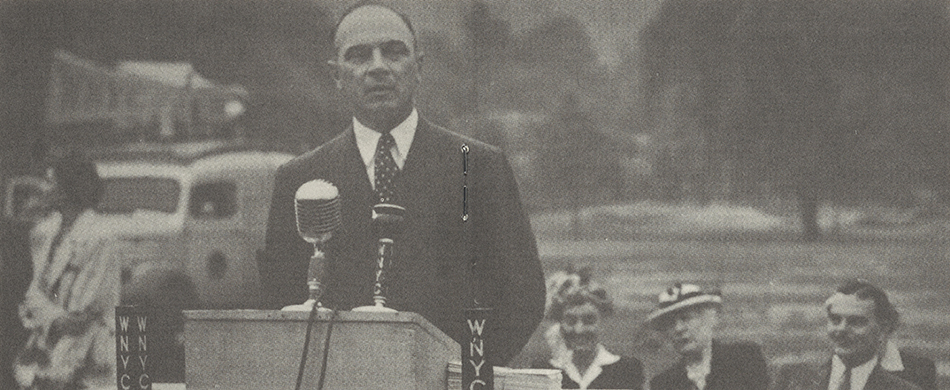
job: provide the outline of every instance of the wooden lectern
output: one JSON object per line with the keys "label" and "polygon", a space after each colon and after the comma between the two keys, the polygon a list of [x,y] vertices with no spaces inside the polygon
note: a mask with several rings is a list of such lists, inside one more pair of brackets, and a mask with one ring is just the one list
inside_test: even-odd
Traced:
{"label": "wooden lectern", "polygon": [[[184,312],[186,384],[188,390],[218,389],[295,389],[309,312],[245,310],[200,310]],[[329,342],[324,389],[446,389],[446,363],[460,358],[461,350],[458,344],[418,314],[409,312],[348,312],[336,312]],[[312,328],[306,367],[303,376],[301,389],[315,389],[320,375],[325,339],[332,313],[320,312]]]}

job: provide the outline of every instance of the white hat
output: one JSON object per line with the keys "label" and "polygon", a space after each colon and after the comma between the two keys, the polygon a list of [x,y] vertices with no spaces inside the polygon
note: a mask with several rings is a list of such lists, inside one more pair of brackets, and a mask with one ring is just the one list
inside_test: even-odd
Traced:
{"label": "white hat", "polygon": [[722,302],[721,294],[718,290],[710,291],[704,291],[698,285],[676,283],[658,296],[658,301],[657,308],[648,315],[647,322],[655,326],[655,321],[674,312],[699,305],[712,304],[716,306],[720,306]]}

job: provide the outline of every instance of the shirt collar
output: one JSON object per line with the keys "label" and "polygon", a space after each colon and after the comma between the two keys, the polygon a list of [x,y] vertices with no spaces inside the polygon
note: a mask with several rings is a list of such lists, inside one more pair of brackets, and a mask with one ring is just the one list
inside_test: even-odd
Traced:
{"label": "shirt collar", "polygon": [[695,384],[697,388],[701,390],[705,388],[707,377],[711,371],[712,345],[711,342],[703,351],[702,359],[698,362],[690,364],[686,364],[685,367],[687,378]]}
{"label": "shirt collar", "polygon": [[[405,120],[390,131],[396,143],[396,150],[393,157],[399,167],[402,168],[415,134],[419,119],[417,111],[414,107],[410,114]],[[353,121],[353,127],[357,144],[360,154],[365,166],[370,166],[373,162],[378,141],[382,134],[360,123],[354,116]]]}
{"label": "shirt collar", "polygon": [[[851,369],[851,389],[863,389],[875,367],[878,365],[879,360],[878,356],[874,356],[872,359],[862,364]],[[846,367],[840,357],[834,355],[832,359],[832,368],[829,383],[829,389],[837,389],[839,384],[843,379],[844,372]]]}
{"label": "shirt collar", "polygon": [[572,359],[573,351],[564,349],[565,353],[559,354],[551,358],[550,363],[553,367],[561,369],[570,379],[577,383],[581,389],[586,389],[603,371],[602,367],[617,362],[620,357],[609,352],[602,344],[598,344],[595,358],[585,372],[581,373],[578,368],[574,364]]}
{"label": "shirt collar", "polygon": [[903,371],[904,369],[900,353],[894,340],[888,339],[885,345],[880,364],[883,369],[887,371]]}

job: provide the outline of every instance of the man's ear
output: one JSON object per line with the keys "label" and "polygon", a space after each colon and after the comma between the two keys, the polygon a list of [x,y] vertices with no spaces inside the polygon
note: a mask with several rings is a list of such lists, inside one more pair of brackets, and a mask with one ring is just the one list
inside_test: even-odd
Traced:
{"label": "man's ear", "polygon": [[331,76],[333,79],[338,89],[341,89],[340,67],[339,63],[335,60],[332,59],[327,61],[327,64],[329,68]]}
{"label": "man's ear", "polygon": [[714,324],[712,325],[718,325],[720,321],[720,318],[719,320],[721,309],[715,306],[711,306],[706,309],[710,312],[706,314],[710,317],[710,321]]}

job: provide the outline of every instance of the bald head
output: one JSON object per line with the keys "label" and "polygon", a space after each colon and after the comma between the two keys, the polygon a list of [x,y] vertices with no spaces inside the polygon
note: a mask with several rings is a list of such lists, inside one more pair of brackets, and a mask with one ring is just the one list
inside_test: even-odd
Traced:
{"label": "bald head", "polygon": [[[345,36],[351,34],[355,31],[366,31],[372,29],[374,25],[379,28],[387,28],[391,30],[398,30],[400,25],[407,30],[411,38],[412,46],[416,45],[415,31],[408,17],[387,6],[370,2],[362,2],[346,10],[338,21],[334,33],[334,44],[338,52],[341,48],[341,42]],[[398,20],[393,19],[394,15]]]}

